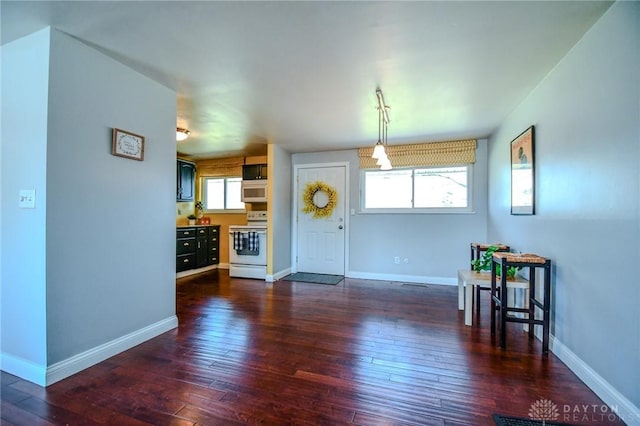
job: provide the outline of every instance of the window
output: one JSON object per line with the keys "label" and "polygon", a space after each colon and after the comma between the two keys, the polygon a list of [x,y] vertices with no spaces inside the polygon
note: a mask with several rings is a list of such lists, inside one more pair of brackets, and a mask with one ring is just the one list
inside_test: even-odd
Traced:
{"label": "window", "polygon": [[363,188],[362,195],[362,202],[363,212],[377,212],[402,213],[413,212],[436,213],[462,213],[471,212],[471,175],[472,165],[467,165],[458,166],[422,167],[399,169],[394,169],[389,171],[373,170],[362,170],[362,177]]}
{"label": "window", "polygon": [[241,177],[208,177],[202,179],[204,211],[216,211],[245,210],[245,204],[241,200]]}

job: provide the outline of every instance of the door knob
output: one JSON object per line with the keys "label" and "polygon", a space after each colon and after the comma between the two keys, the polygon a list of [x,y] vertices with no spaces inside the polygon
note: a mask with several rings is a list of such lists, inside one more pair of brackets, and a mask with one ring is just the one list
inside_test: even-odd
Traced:
{"label": "door knob", "polygon": [[338,229],[343,229],[343,227],[344,226],[340,225],[339,224]]}

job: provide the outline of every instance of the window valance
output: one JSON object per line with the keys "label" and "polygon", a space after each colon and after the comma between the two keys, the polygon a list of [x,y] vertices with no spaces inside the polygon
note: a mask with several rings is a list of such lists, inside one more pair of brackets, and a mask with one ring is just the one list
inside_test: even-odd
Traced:
{"label": "window valance", "polygon": [[[475,163],[477,140],[468,140],[437,142],[403,145],[388,145],[384,147],[393,167],[439,166],[440,165],[463,164]],[[373,146],[363,148],[359,148],[360,166],[361,169],[372,169],[377,168],[375,159],[371,158],[373,151]]]}
{"label": "window valance", "polygon": [[204,160],[198,161],[197,164],[198,174],[201,176],[210,176],[214,177],[229,176],[242,176],[242,166],[244,163],[244,157],[231,157],[227,158]]}

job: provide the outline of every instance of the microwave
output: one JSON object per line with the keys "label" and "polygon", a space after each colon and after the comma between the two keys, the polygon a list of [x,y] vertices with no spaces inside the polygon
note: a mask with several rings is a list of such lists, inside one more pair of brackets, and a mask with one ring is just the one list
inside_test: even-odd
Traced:
{"label": "microwave", "polygon": [[248,165],[246,164],[242,166],[242,180],[256,180],[267,179],[268,175],[267,173],[268,169],[267,164],[252,164]]}
{"label": "microwave", "polygon": [[261,180],[243,180],[241,184],[241,201],[247,203],[263,203],[267,202],[267,186],[268,182],[265,178]]}

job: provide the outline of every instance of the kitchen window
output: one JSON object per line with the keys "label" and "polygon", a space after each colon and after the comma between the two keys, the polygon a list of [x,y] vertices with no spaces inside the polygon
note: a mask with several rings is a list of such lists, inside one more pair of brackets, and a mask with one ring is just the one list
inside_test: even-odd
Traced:
{"label": "kitchen window", "polygon": [[245,212],[245,203],[241,201],[241,187],[242,177],[208,177],[202,178],[203,197],[204,209],[208,212]]}
{"label": "kitchen window", "polygon": [[430,167],[398,168],[387,171],[366,169],[361,171],[361,180],[362,184],[361,199],[362,212],[367,213],[468,213],[472,212],[471,204],[472,190],[472,164]]}

